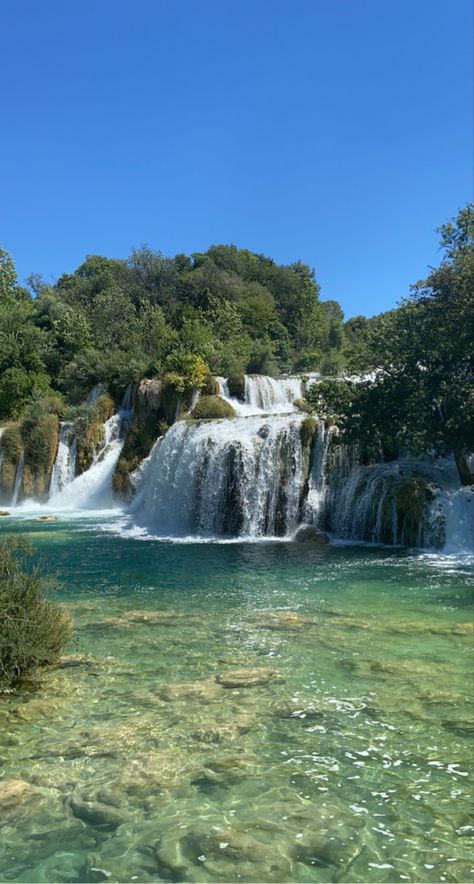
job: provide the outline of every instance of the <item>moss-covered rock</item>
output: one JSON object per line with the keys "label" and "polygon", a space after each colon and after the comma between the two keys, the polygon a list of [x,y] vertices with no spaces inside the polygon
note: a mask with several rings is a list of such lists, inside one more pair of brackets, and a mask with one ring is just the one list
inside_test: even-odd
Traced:
{"label": "moss-covered rock", "polygon": [[301,436],[301,441],[304,448],[311,446],[314,434],[318,425],[317,419],[311,417],[307,417],[302,423],[300,432]]}
{"label": "moss-covered rock", "polygon": [[129,500],[132,494],[133,488],[130,477],[138,467],[142,460],[148,456],[157,438],[165,433],[168,428],[166,422],[160,419],[159,412],[151,412],[142,419],[137,415],[128,430],[122,451],[113,475],[113,488],[115,495],[122,499]]}
{"label": "moss-covered rock", "polygon": [[220,386],[218,381],[214,376],[209,374],[206,377],[201,391],[202,395],[210,396],[214,396],[219,395],[220,391]]}
{"label": "moss-covered rock", "polygon": [[3,455],[3,460],[0,469],[0,502],[9,502],[14,489],[16,473],[22,449],[21,426],[19,423],[12,423],[6,427],[1,438],[1,448]]}
{"label": "moss-covered rock", "polygon": [[24,421],[22,429],[25,463],[24,467],[21,492],[23,498],[33,497],[38,500],[46,500],[49,491],[51,475],[58,447],[60,426],[58,414],[46,413],[33,419]]}
{"label": "moss-covered rock", "polygon": [[298,410],[302,412],[307,413],[311,412],[311,407],[307,400],[302,398],[299,398],[294,400],[294,406],[299,409]]}
{"label": "moss-covered rock", "polygon": [[135,399],[135,411],[141,421],[145,421],[151,414],[157,415],[160,410],[162,398],[162,390],[163,384],[161,379],[157,378],[144,378],[139,383]]}
{"label": "moss-covered rock", "polygon": [[199,400],[192,412],[192,417],[198,420],[213,419],[230,418],[236,416],[236,412],[232,405],[231,405],[219,396],[202,396]]}
{"label": "moss-covered rock", "polygon": [[76,436],[77,442],[76,469],[77,476],[90,468],[93,462],[96,451],[103,445],[105,436],[103,424],[100,420],[94,419],[89,424],[81,427]]}
{"label": "moss-covered rock", "polygon": [[432,488],[424,478],[419,476],[405,479],[396,486],[394,494],[397,511],[398,527],[398,541],[410,547],[420,542],[419,529],[427,504],[433,499],[434,493]]}
{"label": "moss-covered rock", "polygon": [[228,385],[229,395],[232,397],[237,398],[240,402],[245,402],[245,374],[236,374],[230,376],[227,381]]}

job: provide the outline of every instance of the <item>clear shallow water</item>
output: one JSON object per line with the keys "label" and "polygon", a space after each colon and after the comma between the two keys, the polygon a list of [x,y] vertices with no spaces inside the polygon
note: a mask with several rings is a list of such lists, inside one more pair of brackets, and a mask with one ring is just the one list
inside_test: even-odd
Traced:
{"label": "clear shallow water", "polygon": [[[176,544],[117,537],[111,517],[43,523],[5,519],[0,529],[28,533],[59,577],[57,596],[69,606],[77,628],[63,664],[0,701],[0,773],[33,785],[18,801],[0,809],[0,879],[6,881],[90,881],[303,882],[468,881],[472,879],[472,572],[467,561],[382,549],[354,547],[310,548],[284,543],[224,544]],[[251,687],[222,687],[215,676],[254,667],[272,670],[267,683]]]}

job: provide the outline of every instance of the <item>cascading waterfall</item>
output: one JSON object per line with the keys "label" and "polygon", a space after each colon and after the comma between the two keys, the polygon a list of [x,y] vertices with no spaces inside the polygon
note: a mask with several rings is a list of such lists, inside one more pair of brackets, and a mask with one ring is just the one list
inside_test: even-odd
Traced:
{"label": "cascading waterfall", "polygon": [[17,505],[23,477],[24,467],[24,450],[22,449],[20,453],[19,459],[16,471],[14,487],[10,506],[14,507]]}
{"label": "cascading waterfall", "polygon": [[302,397],[302,382],[300,378],[294,377],[276,380],[268,376],[248,375],[245,378],[245,402],[255,410],[270,413],[280,413],[293,410],[295,400]]}
{"label": "cascading waterfall", "polygon": [[301,377],[290,377],[277,380],[271,377],[263,375],[245,375],[244,402],[230,396],[227,378],[217,377],[220,389],[220,395],[233,406],[239,416],[265,414],[283,414],[297,411],[294,401],[303,397],[303,383]]}
{"label": "cascading waterfall", "polygon": [[112,416],[104,425],[104,443],[94,457],[93,463],[89,469],[75,478],[61,490],[51,495],[48,503],[49,507],[68,510],[106,508],[113,504],[112,483],[112,475],[123,445],[122,418],[120,413]]}
{"label": "cascading waterfall", "polygon": [[66,422],[62,422],[61,425],[58,449],[51,476],[50,491],[50,496],[54,496],[60,492],[74,480],[76,472],[76,464],[77,444],[73,424]]}
{"label": "cascading waterfall", "polygon": [[296,529],[299,519],[301,497],[304,489],[303,455],[300,432],[303,416],[277,417],[270,418],[254,417],[208,422],[178,422],[155,447],[142,477],[141,489],[132,510],[137,522],[156,534],[164,536],[184,536],[192,534],[203,537],[256,537],[289,535]]}
{"label": "cascading waterfall", "polygon": [[328,428],[325,421],[319,421],[313,441],[312,462],[308,485],[308,492],[304,510],[304,516],[305,522],[312,524],[319,528],[324,526],[326,500],[328,489],[328,482],[327,467],[330,441],[334,432],[333,428]]}

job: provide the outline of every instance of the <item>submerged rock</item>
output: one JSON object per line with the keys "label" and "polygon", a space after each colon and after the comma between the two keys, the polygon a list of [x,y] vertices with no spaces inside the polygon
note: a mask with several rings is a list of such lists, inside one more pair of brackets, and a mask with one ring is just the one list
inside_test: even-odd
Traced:
{"label": "submerged rock", "polygon": [[114,617],[105,620],[99,621],[95,624],[90,624],[100,627],[110,627],[114,628],[129,627],[140,624],[153,626],[158,625],[176,625],[176,616],[174,612],[146,610],[137,609],[125,612]]}
{"label": "submerged rock", "polygon": [[310,619],[289,611],[277,611],[269,613],[264,621],[258,624],[258,628],[272,631],[287,630],[297,630],[309,626],[315,625],[316,621]]}
{"label": "submerged rock", "polygon": [[98,826],[110,828],[116,828],[124,822],[128,815],[111,806],[98,801],[88,801],[72,796],[69,801],[72,812],[75,817],[93,826]]}
{"label": "submerged rock", "polygon": [[1,510],[0,513],[0,517],[3,517],[10,516],[10,512],[5,510]]}
{"label": "submerged rock", "polygon": [[214,700],[219,691],[218,686],[214,680],[204,680],[206,681],[188,682],[178,682],[162,686],[158,692],[159,697],[166,701],[184,701],[190,699],[200,699],[206,701]]}
{"label": "submerged rock", "polygon": [[249,669],[235,670],[220,674],[216,676],[216,682],[226,688],[238,688],[265,685],[277,678],[277,673],[273,669],[262,667],[257,667]]}
{"label": "submerged rock", "polygon": [[301,526],[297,531],[293,539],[296,543],[304,543],[320,545],[325,545],[329,543],[329,539],[328,535],[313,526]]}
{"label": "submerged rock", "polygon": [[38,791],[36,787],[27,781],[12,779],[0,780],[0,809],[2,810],[20,803],[34,796]]}
{"label": "submerged rock", "polygon": [[46,515],[38,516],[37,521],[45,522],[49,522],[58,521],[58,517],[54,515],[48,515],[50,514]]}

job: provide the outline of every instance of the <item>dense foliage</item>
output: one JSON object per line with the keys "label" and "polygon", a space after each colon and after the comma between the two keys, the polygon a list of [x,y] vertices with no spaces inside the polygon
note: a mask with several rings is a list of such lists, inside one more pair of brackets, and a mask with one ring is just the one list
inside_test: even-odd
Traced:
{"label": "dense foliage", "polygon": [[325,360],[336,366],[342,347],[342,312],[335,302],[321,303],[313,271],[301,262],[282,267],[270,259],[232,246],[213,246],[205,253],[167,258],[145,246],[133,252],[126,261],[90,256],[74,273],[62,276],[55,286],[47,286],[38,275],[29,279],[34,296],[18,284],[12,259],[5,252],[0,252],[0,417],[13,417],[21,413],[34,388],[48,394],[50,387],[64,395],[69,402],[80,401],[95,384],[104,383],[114,395],[120,395],[129,383],[143,376],[166,373],[176,386],[201,385],[209,373],[230,375],[245,371],[274,374],[290,370],[319,368]]}
{"label": "dense foliage", "polygon": [[0,543],[0,691],[8,687],[34,668],[56,660],[70,635],[72,626],[70,618],[65,609],[49,600],[44,590],[41,572],[32,559],[33,550],[28,546],[11,538]]}
{"label": "dense foliage", "polygon": [[366,459],[391,458],[408,449],[413,454],[431,450],[440,455],[454,451],[461,479],[466,484],[474,484],[474,478],[468,468],[465,453],[474,451],[474,206],[469,205],[459,213],[455,221],[440,228],[444,259],[439,268],[432,270],[427,279],[414,285],[410,297],[397,309],[369,321],[359,317],[351,322],[349,335],[359,329],[350,342],[352,357],[363,367],[377,367],[374,376],[365,383],[326,381],[313,387],[309,396],[314,405],[336,416],[341,427],[341,439],[358,442]]}

